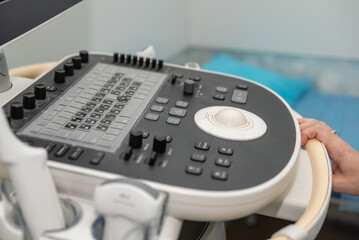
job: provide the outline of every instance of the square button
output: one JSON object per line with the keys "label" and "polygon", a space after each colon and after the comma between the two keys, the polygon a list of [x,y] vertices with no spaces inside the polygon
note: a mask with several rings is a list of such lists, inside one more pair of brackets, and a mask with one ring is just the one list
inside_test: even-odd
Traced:
{"label": "square button", "polygon": [[181,119],[172,117],[169,117],[166,122],[166,123],[174,125],[179,125],[181,121]]}
{"label": "square button", "polygon": [[195,144],[195,148],[201,150],[205,150],[205,151],[209,150],[210,146],[210,144],[206,142],[196,142]]}
{"label": "square button", "polygon": [[191,157],[191,160],[199,162],[205,162],[206,158],[206,155],[197,153],[192,153],[190,159]]}
{"label": "square button", "polygon": [[183,109],[177,108],[171,108],[169,114],[173,116],[182,117],[184,117],[186,115],[187,111]]}
{"label": "square button", "polygon": [[157,121],[159,119],[159,115],[151,113],[147,113],[145,117],[145,119],[153,121]]}
{"label": "square button", "polygon": [[163,106],[157,105],[152,105],[150,109],[153,111],[158,112],[163,112],[164,108]]}
{"label": "square button", "polygon": [[217,92],[226,93],[228,92],[228,88],[220,86],[217,86],[216,89]]}
{"label": "square button", "polygon": [[228,179],[228,173],[224,171],[213,171],[211,176],[215,179],[224,181]]}
{"label": "square button", "polygon": [[169,100],[168,98],[161,97],[157,97],[155,101],[157,103],[163,104],[167,104]]}
{"label": "square button", "polygon": [[188,165],[186,168],[186,172],[193,175],[201,175],[202,171],[202,169],[203,168],[199,167]]}
{"label": "square button", "polygon": [[188,102],[182,101],[176,101],[175,106],[178,107],[187,108],[189,104]]}
{"label": "square button", "polygon": [[234,151],[232,148],[223,147],[219,147],[218,152],[225,155],[233,155]]}

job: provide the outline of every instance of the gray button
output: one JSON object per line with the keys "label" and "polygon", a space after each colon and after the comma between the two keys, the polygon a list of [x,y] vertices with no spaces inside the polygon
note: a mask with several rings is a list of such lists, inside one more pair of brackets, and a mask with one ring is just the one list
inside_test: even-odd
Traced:
{"label": "gray button", "polygon": [[163,104],[167,104],[169,101],[169,99],[167,98],[161,97],[157,97],[155,101],[157,103]]}
{"label": "gray button", "polygon": [[187,111],[183,109],[175,108],[171,108],[169,114],[173,116],[184,117],[186,115]]}
{"label": "gray button", "polygon": [[62,127],[63,126],[58,124],[52,123],[51,123],[47,125],[47,128],[53,130],[57,131],[61,129]]}
{"label": "gray button", "polygon": [[113,142],[101,140],[97,143],[97,145],[106,147],[110,147],[112,143]]}
{"label": "gray button", "polygon": [[103,134],[103,132],[95,131],[91,131],[93,132],[90,132],[84,140],[84,142],[89,143],[96,144],[102,136]]}
{"label": "gray button", "polygon": [[110,126],[113,128],[122,130],[126,125],[121,123],[114,123]]}
{"label": "gray button", "polygon": [[53,119],[52,122],[55,123],[63,125],[68,121],[66,119],[57,117],[58,118]]}
{"label": "gray button", "polygon": [[117,137],[112,135],[106,134],[102,137],[102,140],[111,141],[115,141],[116,138]]}
{"label": "gray button", "polygon": [[80,141],[85,138],[85,137],[87,134],[86,132],[78,131],[74,132],[69,139],[73,140]]}
{"label": "gray button", "polygon": [[177,101],[175,105],[178,107],[187,108],[189,104],[190,103],[183,101]]}
{"label": "gray button", "polygon": [[63,129],[59,131],[56,136],[58,137],[65,138],[69,138],[72,134],[74,132],[67,130]]}
{"label": "gray button", "polygon": [[57,132],[57,131],[49,129],[44,129],[40,132],[45,135],[55,136]]}
{"label": "gray button", "polygon": [[115,129],[111,127],[105,132],[108,134],[118,136],[121,132],[121,130]]}
{"label": "gray button", "polygon": [[162,112],[164,109],[164,107],[159,105],[152,105],[151,108],[152,111],[158,112]]}
{"label": "gray button", "polygon": [[40,126],[34,126],[31,130],[30,132],[39,133],[42,129],[42,127]]}
{"label": "gray button", "polygon": [[145,119],[149,120],[156,121],[159,119],[159,115],[151,113],[147,113],[145,117]]}
{"label": "gray button", "polygon": [[133,115],[136,111],[139,106],[143,101],[141,100],[135,99],[131,99],[128,103],[123,109],[120,114],[120,116],[128,117],[129,118],[133,116]]}
{"label": "gray button", "polygon": [[228,88],[220,86],[217,86],[216,89],[217,92],[226,93],[228,92]]}
{"label": "gray button", "polygon": [[169,117],[166,122],[166,123],[174,125],[179,125],[181,121],[181,119],[172,117]]}
{"label": "gray button", "polygon": [[237,103],[246,103],[247,98],[248,94],[248,92],[247,91],[235,89],[233,92],[232,96],[231,101]]}

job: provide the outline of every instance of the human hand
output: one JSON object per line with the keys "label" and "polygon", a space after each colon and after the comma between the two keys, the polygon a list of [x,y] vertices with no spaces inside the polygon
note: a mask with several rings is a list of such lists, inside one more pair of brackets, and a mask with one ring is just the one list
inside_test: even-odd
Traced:
{"label": "human hand", "polygon": [[333,191],[354,195],[359,195],[359,153],[356,151],[347,143],[336,134],[333,131],[326,123],[313,119],[302,118],[298,120],[301,131],[301,146],[305,145],[309,139],[315,138],[324,144],[327,150],[328,154],[332,161],[333,179]]}

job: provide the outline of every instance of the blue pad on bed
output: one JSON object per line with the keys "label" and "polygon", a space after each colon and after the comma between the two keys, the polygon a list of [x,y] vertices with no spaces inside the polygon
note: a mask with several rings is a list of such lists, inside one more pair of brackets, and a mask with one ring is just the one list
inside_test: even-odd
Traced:
{"label": "blue pad on bed", "polygon": [[295,78],[290,78],[282,76],[270,71],[257,67],[245,64],[239,61],[230,55],[226,54],[218,54],[212,59],[201,67],[203,69],[225,73],[238,76],[252,80],[262,84],[270,88],[282,96],[292,107],[298,99],[309,89],[311,85],[311,81],[305,78],[299,79]]}

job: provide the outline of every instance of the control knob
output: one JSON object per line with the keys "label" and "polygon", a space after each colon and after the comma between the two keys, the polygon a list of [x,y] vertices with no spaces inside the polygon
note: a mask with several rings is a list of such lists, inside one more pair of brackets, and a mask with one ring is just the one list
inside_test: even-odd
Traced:
{"label": "control knob", "polygon": [[187,81],[186,79],[184,83],[183,92],[186,94],[193,94],[194,92],[195,86],[195,82],[193,80],[189,79],[187,79]]}
{"label": "control knob", "polygon": [[81,60],[82,63],[88,63],[89,55],[88,51],[84,50],[81,50],[79,53]]}
{"label": "control knob", "polygon": [[70,62],[64,64],[65,75],[68,76],[72,76],[74,73],[74,64]]}
{"label": "control knob", "polygon": [[166,151],[166,145],[167,141],[166,140],[166,136],[160,135],[156,135],[154,136],[153,145],[153,151],[155,151],[157,153],[165,153]]}
{"label": "control knob", "polygon": [[31,93],[27,93],[23,95],[23,107],[26,109],[34,109],[36,105],[35,104],[35,94]]}
{"label": "control knob", "polygon": [[13,102],[12,104],[11,102],[10,110],[10,114],[11,118],[15,119],[19,119],[23,118],[24,111],[23,110],[23,104],[20,102]]}
{"label": "control knob", "polygon": [[80,56],[76,56],[72,58],[72,62],[74,65],[74,69],[81,69],[81,66],[82,60]]}
{"label": "control knob", "polygon": [[35,99],[39,100],[43,100],[46,99],[46,89],[45,85],[41,84],[36,84],[38,85],[35,85],[34,89]]}
{"label": "control knob", "polygon": [[142,131],[138,130],[131,130],[129,140],[129,144],[132,148],[136,149],[141,148],[142,144],[142,135],[143,135]]}
{"label": "control knob", "polygon": [[57,83],[64,83],[65,81],[65,70],[61,69],[57,69],[56,71],[55,69],[54,81]]}

